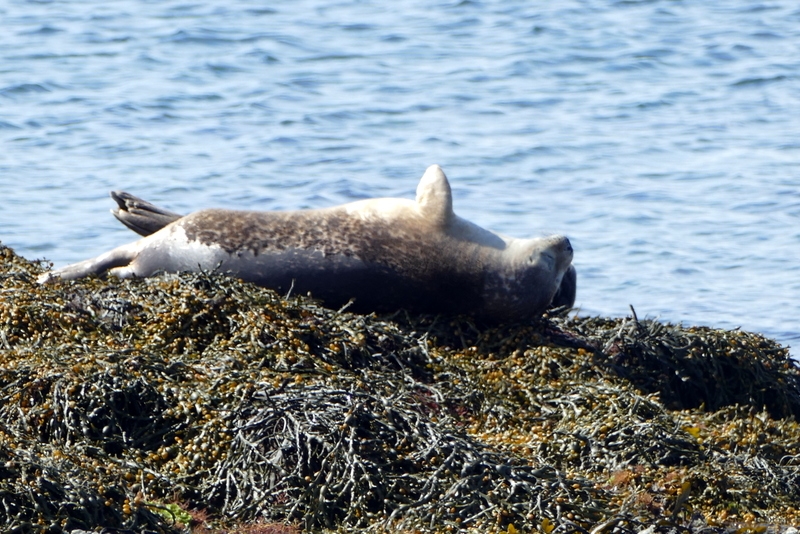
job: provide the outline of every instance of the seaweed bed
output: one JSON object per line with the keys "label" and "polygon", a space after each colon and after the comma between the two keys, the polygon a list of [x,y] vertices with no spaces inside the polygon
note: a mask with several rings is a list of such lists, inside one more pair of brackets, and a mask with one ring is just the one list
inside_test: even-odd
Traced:
{"label": "seaweed bed", "polygon": [[327,309],[304,297],[286,298],[237,280],[207,273],[125,281],[89,279],[39,287],[34,279],[47,265],[28,261],[0,245],[0,530],[7,532],[221,533],[384,532],[703,533],[794,532],[800,517],[800,369],[786,349],[756,334],[664,324],[651,320],[587,318],[555,314],[529,324],[479,328],[464,317],[361,316]]}

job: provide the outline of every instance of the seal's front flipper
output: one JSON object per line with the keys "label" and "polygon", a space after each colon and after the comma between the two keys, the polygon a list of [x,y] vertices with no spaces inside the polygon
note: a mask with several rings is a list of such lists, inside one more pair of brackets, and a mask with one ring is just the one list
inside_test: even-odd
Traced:
{"label": "seal's front flipper", "polygon": [[560,285],[549,307],[550,308],[557,308],[563,306],[573,307],[575,301],[577,289],[577,275],[575,266],[571,265],[564,274]]}
{"label": "seal's front flipper", "polygon": [[435,164],[428,167],[418,185],[416,192],[416,202],[419,210],[425,217],[438,226],[447,226],[454,218],[452,195],[450,185],[440,166]]}
{"label": "seal's front flipper", "polygon": [[145,236],[151,235],[169,224],[182,217],[182,215],[160,208],[144,200],[123,191],[112,191],[110,195],[120,208],[112,210],[112,214],[127,227],[139,234]]}

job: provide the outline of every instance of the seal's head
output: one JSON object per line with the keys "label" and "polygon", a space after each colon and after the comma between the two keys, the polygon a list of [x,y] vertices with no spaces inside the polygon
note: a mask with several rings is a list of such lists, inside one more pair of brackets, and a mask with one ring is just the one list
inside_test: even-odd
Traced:
{"label": "seal's head", "polygon": [[558,286],[562,277],[571,265],[574,253],[571,243],[567,237],[560,235],[555,235],[544,238],[531,240],[530,252],[528,256],[529,267],[525,270],[536,269],[551,273],[557,283],[556,286]]}
{"label": "seal's head", "polygon": [[564,236],[556,235],[543,238],[514,240],[502,253],[499,268],[489,273],[486,282],[485,300],[486,304],[486,315],[511,321],[520,320],[540,314],[550,306],[559,290],[566,276],[571,276],[574,271],[572,267],[573,251],[570,241]]}

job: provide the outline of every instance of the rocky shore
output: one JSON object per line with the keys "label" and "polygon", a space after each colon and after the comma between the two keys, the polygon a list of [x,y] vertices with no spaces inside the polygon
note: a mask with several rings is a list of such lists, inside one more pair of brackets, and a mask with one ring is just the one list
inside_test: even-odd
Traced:
{"label": "rocky shore", "polygon": [[800,368],[785,348],[757,334],[668,324],[638,318],[608,319],[555,314],[532,323],[483,328],[464,317],[363,316],[324,308],[305,296],[282,297],[268,290],[210,273],[125,281],[91,279],[40,286],[34,281],[47,265],[26,260],[0,245],[0,531],[23,533],[99,532],[140,533],[448,532],[540,533],[789,533],[800,521]]}

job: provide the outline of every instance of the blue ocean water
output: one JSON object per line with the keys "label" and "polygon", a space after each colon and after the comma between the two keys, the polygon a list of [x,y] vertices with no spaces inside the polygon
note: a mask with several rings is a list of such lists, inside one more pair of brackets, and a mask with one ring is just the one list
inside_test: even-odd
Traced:
{"label": "blue ocean water", "polygon": [[30,259],[46,257],[59,266],[98,254],[135,238],[108,214],[110,189],[123,189],[181,213],[210,206],[261,209],[321,207],[370,196],[413,196],[417,181],[430,163],[442,164],[454,188],[456,212],[467,219],[502,233],[522,237],[558,232],[569,235],[576,250],[580,314],[623,316],[632,304],[640,317],[761,332],[789,345],[800,345],[800,7],[793,1],[722,0],[448,1],[244,1],[119,0],[98,2],[0,0],[0,240]]}

